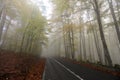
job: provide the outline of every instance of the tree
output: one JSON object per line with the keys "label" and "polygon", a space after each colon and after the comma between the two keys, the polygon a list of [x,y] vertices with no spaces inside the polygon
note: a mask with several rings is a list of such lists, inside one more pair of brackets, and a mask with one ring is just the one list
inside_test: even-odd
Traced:
{"label": "tree", "polygon": [[105,58],[108,62],[108,65],[111,66],[112,66],[112,62],[108,49],[104,35],[103,30],[103,28],[101,20],[99,8],[98,3],[96,0],[94,0],[94,5],[93,6],[96,13],[96,15],[99,27],[100,34],[103,46],[104,50]]}
{"label": "tree", "polygon": [[117,34],[119,42],[120,44],[120,31],[118,23],[114,10],[113,5],[113,1],[111,0],[107,0],[109,5],[110,10],[112,15],[112,19],[113,17],[115,27]]}

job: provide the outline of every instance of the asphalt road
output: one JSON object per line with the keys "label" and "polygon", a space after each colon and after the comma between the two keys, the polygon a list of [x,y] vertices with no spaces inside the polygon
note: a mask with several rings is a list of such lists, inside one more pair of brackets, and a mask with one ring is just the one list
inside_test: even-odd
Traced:
{"label": "asphalt road", "polygon": [[45,72],[44,70],[43,80],[120,80],[120,78],[117,77],[109,74],[104,73],[99,71],[93,70],[89,68],[82,66],[79,64],[74,64],[70,62],[66,61],[60,59],[48,58],[46,63]]}

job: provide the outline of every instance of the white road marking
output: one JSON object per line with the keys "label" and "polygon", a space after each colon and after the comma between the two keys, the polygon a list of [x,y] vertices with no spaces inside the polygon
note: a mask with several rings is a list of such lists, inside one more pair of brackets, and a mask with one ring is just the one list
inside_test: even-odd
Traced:
{"label": "white road marking", "polygon": [[80,76],[76,74],[72,71],[59,62],[57,61],[58,60],[52,59],[56,62],[68,71],[79,79],[81,80],[85,80],[84,79],[80,77]]}

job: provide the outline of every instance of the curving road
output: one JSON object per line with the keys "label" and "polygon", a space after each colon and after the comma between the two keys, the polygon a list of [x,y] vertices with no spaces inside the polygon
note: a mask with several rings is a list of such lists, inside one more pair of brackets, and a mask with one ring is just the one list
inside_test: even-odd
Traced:
{"label": "curving road", "polygon": [[120,78],[117,77],[112,75],[108,74],[98,71],[90,69],[86,67],[84,67],[79,64],[74,64],[70,62],[69,62],[59,59],[48,58],[46,63],[45,72],[44,70],[43,80],[120,80]]}

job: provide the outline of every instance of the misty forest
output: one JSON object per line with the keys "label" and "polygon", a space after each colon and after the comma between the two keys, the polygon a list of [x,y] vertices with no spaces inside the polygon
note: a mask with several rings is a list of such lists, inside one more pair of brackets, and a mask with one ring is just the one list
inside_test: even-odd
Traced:
{"label": "misty forest", "polygon": [[119,80],[120,74],[120,0],[0,0],[0,80]]}

